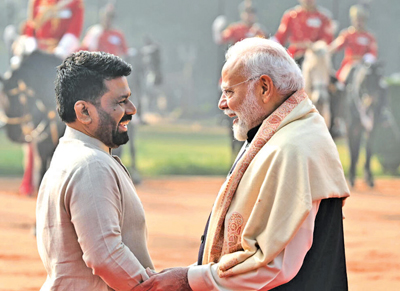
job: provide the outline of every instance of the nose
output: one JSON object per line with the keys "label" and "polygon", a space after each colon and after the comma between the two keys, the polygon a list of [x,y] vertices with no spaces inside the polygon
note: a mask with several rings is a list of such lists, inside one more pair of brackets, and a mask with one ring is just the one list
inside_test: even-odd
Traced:
{"label": "nose", "polygon": [[223,93],[222,93],[219,101],[218,104],[219,109],[223,110],[228,109],[227,102],[227,101]]}
{"label": "nose", "polygon": [[129,115],[135,115],[137,112],[137,110],[135,106],[132,102],[130,99],[126,107],[126,114]]}

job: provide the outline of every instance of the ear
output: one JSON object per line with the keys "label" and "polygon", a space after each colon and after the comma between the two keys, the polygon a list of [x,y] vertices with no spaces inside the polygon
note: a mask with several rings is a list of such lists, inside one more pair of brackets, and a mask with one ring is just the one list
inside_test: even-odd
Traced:
{"label": "ear", "polygon": [[78,121],[81,123],[86,125],[91,123],[92,122],[92,118],[90,113],[91,111],[91,105],[94,106],[88,102],[80,100],[76,102],[74,106],[74,110]]}
{"label": "ear", "polygon": [[260,78],[260,89],[262,101],[264,104],[270,101],[270,100],[274,93],[275,88],[271,78],[267,75],[262,75]]}

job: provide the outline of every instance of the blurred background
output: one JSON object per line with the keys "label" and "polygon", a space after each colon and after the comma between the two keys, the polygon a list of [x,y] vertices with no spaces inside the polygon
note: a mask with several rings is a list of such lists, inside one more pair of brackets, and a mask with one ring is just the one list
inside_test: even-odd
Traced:
{"label": "blurred background", "polygon": [[[241,0],[195,1],[161,0],[143,1],[119,0],[114,2],[116,13],[114,21],[115,27],[124,32],[131,54],[139,51],[145,46],[146,38],[157,44],[159,51],[159,64],[162,77],[152,104],[147,100],[143,106],[148,109],[135,128],[135,141],[137,153],[137,167],[142,176],[167,175],[225,175],[231,164],[231,139],[227,123],[217,107],[219,96],[218,81],[227,45],[217,45],[213,40],[211,27],[215,18],[219,15],[226,15],[228,23],[241,20],[238,9]],[[389,94],[397,118],[399,114],[398,82],[396,75],[400,70],[400,35],[397,31],[400,24],[400,6],[397,0],[367,0],[370,10],[368,28],[376,37],[379,48],[379,59],[383,61],[385,80],[390,83]],[[299,3],[295,0],[253,0],[252,4],[256,9],[257,21],[270,36],[276,34],[283,12]],[[20,144],[10,142],[0,128],[0,175],[23,175],[23,156]],[[9,24],[17,26],[26,19],[28,0],[0,0],[0,32]],[[362,1],[356,0],[318,0],[317,4],[329,10],[337,24],[335,36],[343,29],[350,25],[349,14],[349,7]],[[99,22],[99,11],[109,2],[105,0],[84,0],[84,25],[82,37],[89,27]],[[4,42],[0,42],[0,72],[5,73],[9,68],[9,52]],[[375,155],[372,161],[373,172],[379,175],[397,175],[397,168],[385,170]],[[349,164],[349,156],[344,137],[336,140],[346,172]],[[333,57],[334,68],[338,68],[344,54],[339,53]],[[129,165],[131,161],[128,151],[122,153],[124,162]],[[139,96],[133,96],[135,101]]]}
{"label": "blurred background", "polygon": [[[133,101],[140,111],[129,125],[130,144],[123,146],[119,154],[130,171],[145,209],[149,235],[149,249],[158,271],[167,267],[192,264],[197,254],[200,238],[212,204],[232,164],[234,156],[230,122],[216,106],[220,95],[219,80],[225,52],[230,43],[216,44],[212,28],[218,16],[225,15],[227,24],[240,21],[240,8],[243,0],[154,0],[148,1],[126,0],[81,0],[84,5],[83,29],[78,41],[82,41],[88,30],[100,23],[105,12],[113,14],[113,26],[125,36],[127,49],[123,57],[134,66],[129,80]],[[11,67],[18,68],[18,62],[11,60],[10,43],[27,17],[29,0],[0,0],[0,93],[0,148],[0,290],[38,290],[47,276],[37,252],[34,233],[36,197],[40,167],[38,160],[38,148],[42,148],[50,158],[58,137],[52,133],[62,134],[62,129],[53,127],[57,124],[54,100],[54,67],[61,63],[61,58],[47,58],[47,64],[39,62],[27,69],[24,77],[10,78]],[[316,0],[317,4],[329,10],[336,26],[335,37],[344,29],[350,26],[349,9],[354,3],[368,6],[369,15],[367,28],[375,37],[378,45],[379,87],[383,88],[387,96],[381,120],[373,138],[371,169],[376,179],[375,187],[363,180],[364,174],[366,135],[363,135],[360,156],[356,170],[357,182],[344,209],[346,248],[350,290],[400,290],[400,247],[400,212],[399,180],[400,148],[400,11],[399,0]],[[274,35],[286,10],[300,3],[296,0],[247,0],[256,9],[257,22],[267,37]],[[346,176],[349,176],[350,154],[347,146],[349,135],[343,120],[334,138]],[[344,54],[339,51],[332,59],[334,69],[338,70]],[[34,96],[33,87],[51,100],[29,98]],[[35,111],[39,114],[36,120],[24,120]],[[104,9],[110,2],[115,7],[112,13]],[[342,114],[349,109],[345,102],[338,112]],[[46,4],[71,0],[41,0]],[[15,128],[26,134],[12,134]],[[6,99],[4,91],[15,97]]]}

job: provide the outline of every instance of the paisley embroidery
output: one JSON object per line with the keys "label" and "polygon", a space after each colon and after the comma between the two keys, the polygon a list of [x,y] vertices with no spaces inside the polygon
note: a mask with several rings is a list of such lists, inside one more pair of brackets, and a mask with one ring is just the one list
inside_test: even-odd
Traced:
{"label": "paisley embroidery", "polygon": [[240,237],[244,224],[244,219],[242,215],[240,213],[234,212],[229,219],[228,224],[228,243],[227,241],[228,247],[228,253],[231,253],[236,251],[242,249]]}
{"label": "paisley embroidery", "polygon": [[231,252],[234,250],[238,250],[240,241],[235,244],[235,237],[233,233],[230,237],[228,233],[229,240],[228,242],[224,242],[225,217],[235,193],[238,185],[244,173],[255,156],[260,150],[271,138],[275,133],[281,123],[287,116],[299,103],[308,98],[304,91],[305,90],[299,90],[290,97],[280,106],[265,120],[261,126],[248,150],[238,163],[228,181],[225,185],[220,201],[215,210],[216,224],[214,236],[210,240],[211,243],[210,254],[205,256],[203,263],[214,262],[218,262],[220,258],[225,252],[224,244],[228,244],[228,250]]}

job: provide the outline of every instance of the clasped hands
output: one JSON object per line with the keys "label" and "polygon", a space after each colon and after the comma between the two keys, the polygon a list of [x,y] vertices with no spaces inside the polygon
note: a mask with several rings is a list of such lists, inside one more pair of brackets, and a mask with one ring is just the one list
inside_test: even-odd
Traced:
{"label": "clasped hands", "polygon": [[156,273],[148,268],[146,269],[149,279],[138,285],[131,290],[134,291],[172,291],[192,291],[188,282],[188,267],[184,268],[172,268],[166,269],[160,272],[161,273]]}

